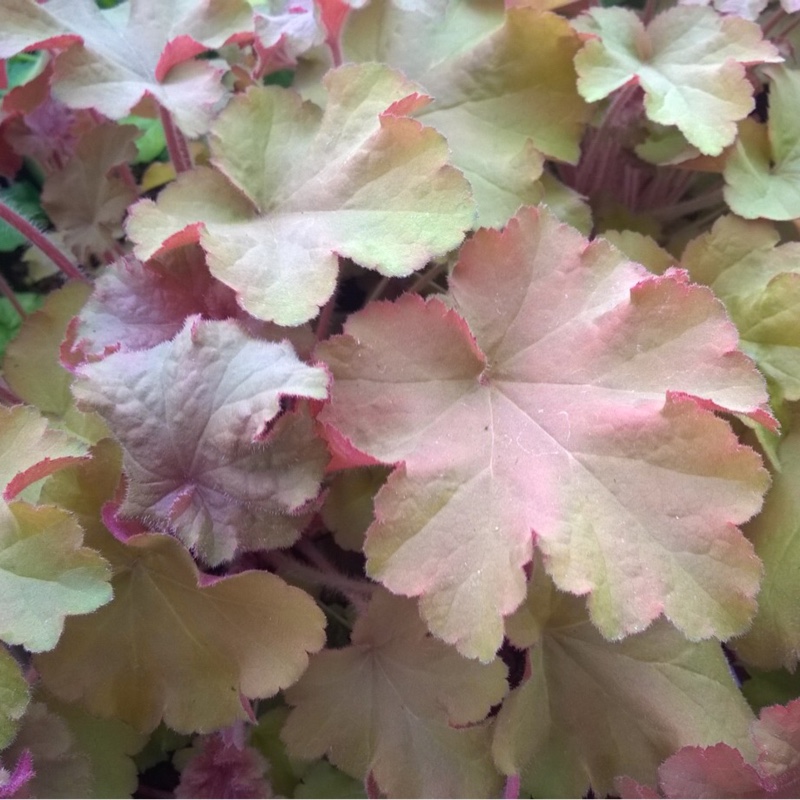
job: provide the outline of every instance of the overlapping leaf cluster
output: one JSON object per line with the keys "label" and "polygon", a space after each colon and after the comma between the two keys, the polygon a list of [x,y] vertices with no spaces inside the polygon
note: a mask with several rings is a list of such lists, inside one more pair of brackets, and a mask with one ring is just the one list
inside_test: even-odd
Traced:
{"label": "overlapping leaf cluster", "polygon": [[[1,12],[0,211],[9,253],[29,239],[26,276],[35,289],[56,265],[73,278],[50,294],[4,348],[0,414],[0,735],[2,796],[129,796],[150,767],[170,760],[176,773],[175,796],[578,796],[582,794],[790,796],[798,785],[797,614],[800,351],[797,146],[795,8],[649,2],[643,10],[530,2],[278,0],[254,7],[244,0],[5,1]],[[7,303],[25,312],[4,280]]]}

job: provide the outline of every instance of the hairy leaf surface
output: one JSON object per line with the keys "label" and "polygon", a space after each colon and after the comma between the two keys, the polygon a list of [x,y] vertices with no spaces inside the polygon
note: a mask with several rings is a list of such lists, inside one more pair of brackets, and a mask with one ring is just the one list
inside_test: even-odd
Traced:
{"label": "hairy leaf surface", "polygon": [[486,726],[465,727],[484,719],[493,705],[501,700],[506,690],[505,668],[499,660],[485,666],[465,659],[448,646],[429,637],[413,601],[377,590],[366,613],[356,622],[348,648],[324,651],[313,658],[306,674],[286,694],[287,701],[295,707],[281,733],[292,756],[311,759],[326,755],[334,765],[362,780],[370,771],[381,790],[389,795],[410,797],[493,796],[501,784],[488,756],[489,740]]}
{"label": "hairy leaf surface", "polygon": [[325,76],[328,97],[325,111],[280,87],[255,88],[236,98],[219,117],[212,130],[212,159],[219,170],[201,169],[185,174],[159,196],[157,203],[142,201],[133,208],[127,229],[142,260],[188,241],[199,241],[207,254],[213,275],[236,290],[243,308],[258,318],[292,326],[312,318],[333,293],[338,272],[337,253],[388,276],[405,276],[458,245],[475,217],[467,180],[449,164],[446,142],[438,133],[404,116],[428,100],[418,94],[420,88],[382,65],[347,65]]}
{"label": "hairy leaf surface", "polygon": [[73,391],[83,406],[99,411],[124,449],[129,488],[120,512],[123,516],[144,518],[168,527],[212,566],[232,558],[237,550],[290,546],[297,538],[308,519],[298,512],[317,495],[328,453],[315,435],[306,409],[280,414],[282,398],[326,398],[327,377],[323,369],[302,364],[288,342],[276,343],[252,339],[234,321],[204,321],[192,316],[174,339],[143,351],[113,353],[102,361],[83,366]]}
{"label": "hairy leaf surface", "polygon": [[339,430],[359,450],[397,468],[375,499],[376,520],[367,534],[368,571],[395,593],[422,596],[421,610],[432,631],[467,654],[490,660],[503,636],[502,617],[513,611],[525,597],[523,566],[531,558],[534,538],[546,557],[546,568],[561,589],[590,596],[591,617],[607,637],[617,638],[643,629],[662,612],[692,639],[731,635],[745,628],[754,611],[760,564],[736,526],[756,513],[769,480],[756,453],[744,447],[712,409],[730,409],[770,423],[763,379],[737,347],[737,333],[709,289],[689,285],[681,272],[654,277],[602,241],[590,243],[543,212],[527,208],[502,231],[481,230],[466,245],[451,278],[452,311],[440,301],[407,296],[394,303],[376,303],[349,319],[343,335],[318,348],[334,375],[332,403],[319,418]]}

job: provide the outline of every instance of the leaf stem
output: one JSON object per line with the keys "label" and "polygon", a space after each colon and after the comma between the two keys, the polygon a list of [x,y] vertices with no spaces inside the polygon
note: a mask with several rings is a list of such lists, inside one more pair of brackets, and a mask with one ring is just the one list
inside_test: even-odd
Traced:
{"label": "leaf stem", "polygon": [[333,294],[322,309],[317,320],[315,331],[316,341],[319,342],[327,338],[331,323],[336,304],[336,293],[335,290]]}
{"label": "leaf stem", "polygon": [[[631,99],[639,88],[638,82],[630,82],[619,89],[616,94],[610,101],[605,113],[598,127],[592,131],[593,136],[581,160],[584,166],[594,164],[601,152],[610,144],[611,137],[606,136],[607,130],[615,120],[618,113]],[[603,186],[608,158],[607,156],[602,159],[602,169],[594,170],[593,179],[589,181],[589,188],[584,194],[591,195]]]}
{"label": "leaf stem", "polygon": [[712,189],[705,192],[697,196],[676,203],[670,206],[655,209],[651,212],[653,216],[658,218],[669,217],[679,217],[709,208],[709,209],[723,202],[723,191],[721,187],[717,186]]}
{"label": "leaf stem", "polygon": [[520,777],[517,773],[516,775],[511,775],[507,777],[504,789],[503,796],[504,800],[517,800],[520,796]]}
{"label": "leaf stem", "polygon": [[413,284],[408,289],[408,293],[418,293],[428,285],[434,282],[447,268],[447,264],[441,262],[434,265],[425,272],[421,274]]}
{"label": "leaf stem", "polygon": [[389,284],[390,280],[389,276],[383,276],[376,284],[368,295],[364,304],[366,305],[380,298]]}
{"label": "leaf stem", "polygon": [[171,114],[167,109],[159,105],[159,112],[171,161],[177,174],[193,169],[193,164],[187,141],[183,134],[175,123]]}
{"label": "leaf stem", "polygon": [[22,404],[25,402],[10,389],[3,378],[0,378],[0,404],[11,406]]}
{"label": "leaf stem", "polygon": [[45,234],[6,203],[0,199],[0,218],[9,224],[54,262],[59,269],[69,277],[81,281],[88,282],[88,280],[72,262]]}
{"label": "leaf stem", "polygon": [[319,567],[315,565],[306,564],[283,552],[276,551],[268,554],[268,559],[274,567],[294,576],[299,579],[318,585],[323,585],[340,593],[353,605],[360,609],[371,594],[372,589],[368,583],[350,578],[337,571],[331,566],[325,569]]}
{"label": "leaf stem", "polygon": [[19,302],[13,290],[4,277],[0,274],[0,292],[7,298],[14,309],[23,320],[27,318],[28,314]]}

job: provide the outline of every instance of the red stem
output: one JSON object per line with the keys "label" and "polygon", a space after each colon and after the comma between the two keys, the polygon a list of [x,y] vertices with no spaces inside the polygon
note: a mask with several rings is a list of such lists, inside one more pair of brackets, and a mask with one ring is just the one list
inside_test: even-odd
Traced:
{"label": "red stem", "polygon": [[19,396],[10,389],[2,378],[0,378],[0,404],[11,406],[23,404],[24,402]]}
{"label": "red stem", "polygon": [[168,150],[174,168],[177,174],[188,171],[193,168],[192,160],[187,141],[183,134],[175,124],[170,112],[162,106],[159,106],[160,117],[164,131]]}
{"label": "red stem", "polygon": [[517,800],[520,796],[520,775],[514,775],[508,776],[505,784],[503,796],[504,800]]}
{"label": "red stem", "polygon": [[334,68],[341,66],[343,62],[343,55],[339,36],[332,36],[327,39],[326,43],[330,50]]}
{"label": "red stem", "polygon": [[317,342],[321,341],[327,337],[330,327],[336,303],[336,291],[322,309],[317,321],[315,332]]}
{"label": "red stem", "polygon": [[76,280],[88,282],[88,280],[64,253],[54,245],[46,235],[12,208],[0,200],[0,218],[9,224],[54,262],[58,268],[68,276]]}
{"label": "red stem", "polygon": [[27,318],[27,313],[18,300],[13,290],[4,277],[0,275],[0,292],[8,299],[12,306],[23,320]]}

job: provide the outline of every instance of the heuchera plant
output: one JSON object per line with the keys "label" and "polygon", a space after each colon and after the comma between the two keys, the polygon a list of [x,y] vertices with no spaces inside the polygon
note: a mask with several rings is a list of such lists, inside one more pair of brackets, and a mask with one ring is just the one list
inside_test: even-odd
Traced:
{"label": "heuchera plant", "polygon": [[800,267],[800,2],[649,0],[641,7],[558,0],[227,0],[1,0],[0,10],[0,250],[2,261],[0,428],[0,797],[504,796],[797,797],[800,787]]}

